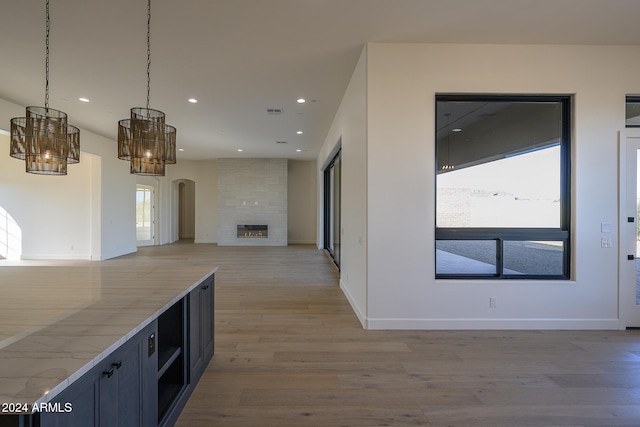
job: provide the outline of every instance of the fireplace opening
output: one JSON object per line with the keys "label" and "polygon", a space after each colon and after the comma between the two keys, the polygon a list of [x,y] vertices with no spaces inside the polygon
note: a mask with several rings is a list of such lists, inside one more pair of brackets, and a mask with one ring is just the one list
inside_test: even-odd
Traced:
{"label": "fireplace opening", "polygon": [[237,225],[237,238],[268,238],[268,225]]}

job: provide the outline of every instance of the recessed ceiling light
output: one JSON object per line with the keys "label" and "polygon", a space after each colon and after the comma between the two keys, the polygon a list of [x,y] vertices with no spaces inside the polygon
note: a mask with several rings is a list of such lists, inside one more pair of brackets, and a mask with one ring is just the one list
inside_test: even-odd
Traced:
{"label": "recessed ceiling light", "polygon": [[77,99],[79,100],[79,101],[87,103],[91,101],[89,99],[84,97],[81,97]]}
{"label": "recessed ceiling light", "polygon": [[303,150],[300,149],[296,149],[296,152],[300,152]]}
{"label": "recessed ceiling light", "polygon": [[452,132],[460,132],[463,130],[460,128],[454,128],[453,127]]}
{"label": "recessed ceiling light", "polygon": [[243,152],[243,149],[237,149],[238,152]]}
{"label": "recessed ceiling light", "polygon": [[183,152],[185,151],[184,148],[179,148],[178,151]]}
{"label": "recessed ceiling light", "polygon": [[306,102],[307,101],[303,98],[299,98],[298,100],[297,98],[297,103],[298,103],[302,104]]}
{"label": "recessed ceiling light", "polygon": [[188,102],[193,103],[194,103],[194,104],[198,102],[199,101],[195,98],[190,98],[189,97]]}
{"label": "recessed ceiling light", "polygon": [[302,135],[303,133],[303,131],[298,131],[296,132],[298,135]]}

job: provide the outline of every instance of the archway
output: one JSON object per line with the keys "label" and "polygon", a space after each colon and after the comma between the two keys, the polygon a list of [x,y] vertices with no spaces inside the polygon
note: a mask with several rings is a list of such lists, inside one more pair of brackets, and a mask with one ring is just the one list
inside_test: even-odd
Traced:
{"label": "archway", "polygon": [[193,240],[195,237],[195,182],[187,179],[182,179],[174,181],[174,194],[176,194],[175,216],[176,220],[174,224],[174,240]]}

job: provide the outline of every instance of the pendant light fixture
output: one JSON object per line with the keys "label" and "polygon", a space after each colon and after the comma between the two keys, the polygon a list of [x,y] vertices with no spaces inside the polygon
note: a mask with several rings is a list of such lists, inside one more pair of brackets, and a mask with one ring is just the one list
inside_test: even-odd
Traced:
{"label": "pendant light fixture", "polygon": [[80,144],[79,129],[67,123],[67,114],[61,111],[49,108],[49,49],[50,25],[49,0],[46,0],[46,50],[45,73],[45,107],[30,106],[26,108],[26,117],[19,117],[11,119],[10,129],[11,133],[10,156],[26,161],[26,172],[30,173],[48,175],[67,175],[67,165],[71,163],[78,163],[80,159]]}
{"label": "pendant light fixture", "polygon": [[165,114],[161,111],[150,108],[150,69],[151,65],[150,42],[151,12],[151,0],[148,0],[147,15],[147,91],[146,108],[138,107],[130,109],[130,118],[118,121],[118,158],[130,161],[130,173],[138,175],[159,176],[165,176],[165,164],[176,164],[176,128],[165,123]]}

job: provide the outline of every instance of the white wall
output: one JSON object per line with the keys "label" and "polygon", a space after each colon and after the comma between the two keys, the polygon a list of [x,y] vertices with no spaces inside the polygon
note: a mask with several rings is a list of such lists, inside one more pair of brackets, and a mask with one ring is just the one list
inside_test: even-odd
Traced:
{"label": "white wall", "polygon": [[340,269],[340,285],[364,326],[368,320],[367,279],[367,266],[366,247],[368,238],[367,225],[367,195],[370,187],[367,181],[367,152],[366,81],[367,51],[365,47],[360,57],[333,123],[320,152],[317,163],[319,168],[318,175],[318,240],[322,248],[323,200],[323,176],[322,169],[335,153],[336,145],[341,141],[342,156],[341,160],[342,194],[341,225],[342,231]]}
{"label": "white wall", "polygon": [[[368,234],[367,287],[368,312],[364,324],[370,328],[415,328],[419,329],[466,328],[616,328],[620,325],[618,318],[617,250],[600,247],[601,223],[612,223],[613,248],[617,247],[617,131],[624,127],[625,94],[640,93],[640,85],[636,71],[640,66],[640,48],[608,46],[562,46],[369,44],[367,68],[368,137],[367,142],[368,193],[366,214]],[[558,94],[574,94],[572,164],[572,281],[532,281],[434,280],[434,181],[435,93]],[[497,297],[497,308],[489,308],[489,297]],[[342,203],[347,215],[358,209]],[[405,224],[414,224],[410,233],[401,232]],[[348,170],[346,155],[344,169]]]}
{"label": "white wall", "polygon": [[[618,315],[618,175],[617,132],[624,129],[625,94],[640,94],[640,82],[634,72],[640,67],[640,47],[627,46],[552,46],[381,44],[371,43],[365,48],[318,158],[318,239],[322,243],[322,167],[330,158],[338,142],[342,140],[342,232],[341,287],[366,329],[484,329],[537,328],[560,329],[616,329],[624,326]],[[435,280],[434,250],[435,182],[435,95],[439,93],[548,94],[573,95],[572,164],[572,272],[570,281],[543,281]],[[601,223],[612,224],[613,248],[600,248]],[[489,297],[497,298],[497,308],[489,308]],[[412,224],[412,233],[402,232],[405,225]]]}
{"label": "white wall", "polygon": [[316,244],[317,208],[317,182],[316,178],[317,172],[316,161],[288,160],[288,186],[287,207],[288,229],[288,240],[289,244]]}
{"label": "white wall", "polygon": [[90,192],[91,156],[82,154],[80,163],[71,166],[67,176],[44,176],[25,173],[25,161],[9,157],[9,136],[0,135],[0,152],[7,154],[0,157],[0,204],[15,221],[21,232],[20,259],[91,259],[90,226],[91,203]]}
{"label": "white wall", "polygon": [[100,198],[100,214],[93,212],[94,218],[100,215],[101,229],[100,233],[102,253],[100,259],[108,259],[136,251],[135,214],[135,203],[136,177],[129,173],[129,162],[124,161],[117,158],[117,142],[97,135],[87,131],[81,130],[81,143],[82,151],[93,154],[99,157],[101,166],[99,177],[94,174],[92,183],[94,187],[92,198]]}
{"label": "white wall", "polygon": [[187,239],[195,239],[195,182],[190,180],[182,180],[179,186],[179,213],[178,217],[179,227],[179,237]]}
{"label": "white wall", "polygon": [[195,243],[215,243],[218,239],[218,230],[217,226],[218,220],[218,200],[217,196],[218,182],[218,161],[209,161],[207,162],[199,162],[197,171],[196,194],[196,232]]}
{"label": "white wall", "polygon": [[171,242],[178,240],[177,207],[178,198],[177,183],[181,180],[189,180],[195,182],[195,243],[217,243],[217,199],[218,177],[218,164],[217,160],[203,161],[197,161],[179,160],[176,164],[167,166],[167,179],[172,182],[171,195],[171,206],[169,224],[172,236]]}
{"label": "white wall", "polygon": [[[6,155],[0,157],[0,202],[10,213],[23,229],[23,258],[76,259],[105,259],[135,251],[135,180],[129,175],[127,163],[117,159],[116,142],[81,129],[81,163],[68,166],[68,176],[40,176],[24,173],[24,163],[8,156],[8,139],[4,140],[0,148]],[[25,116],[25,108],[0,99],[0,129],[9,130],[11,117]],[[132,195],[130,199],[122,196],[128,192]]]}

